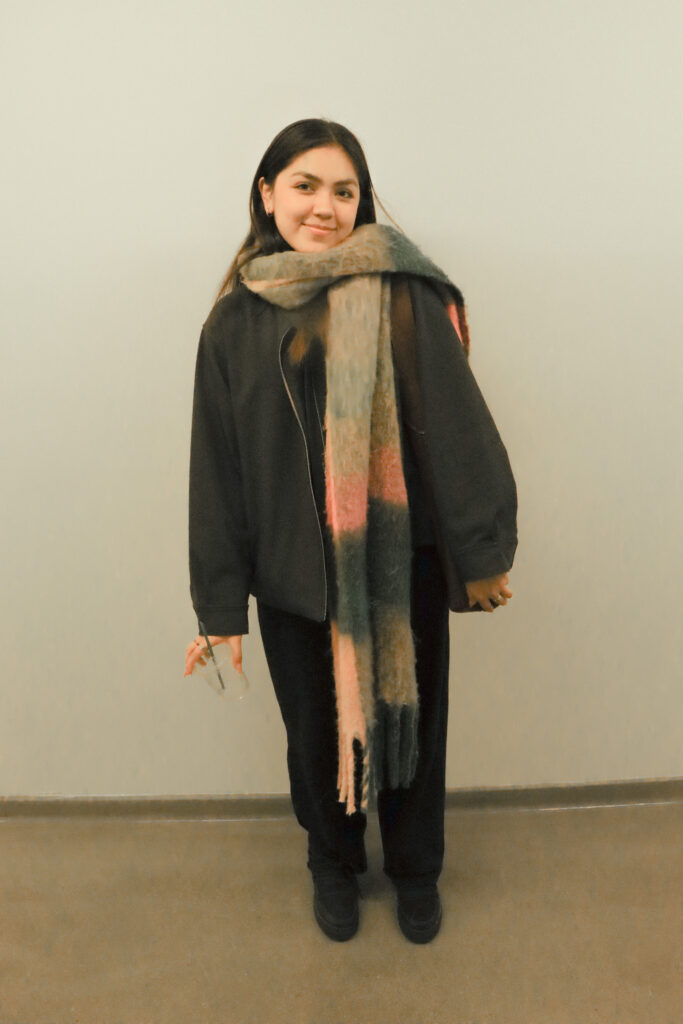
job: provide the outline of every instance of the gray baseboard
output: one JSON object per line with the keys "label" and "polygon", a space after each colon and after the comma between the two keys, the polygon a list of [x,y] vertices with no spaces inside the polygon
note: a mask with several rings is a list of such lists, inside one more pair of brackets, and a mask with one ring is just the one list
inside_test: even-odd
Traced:
{"label": "gray baseboard", "polygon": [[[97,796],[83,797],[35,796],[0,797],[0,819],[35,818],[120,817],[166,819],[258,819],[287,818],[294,815],[289,794],[260,795],[202,796]],[[671,778],[523,787],[481,788],[448,790],[446,794],[446,810],[510,810],[568,808],[646,803],[683,803],[683,778]],[[376,801],[372,801],[369,810],[376,814]]]}

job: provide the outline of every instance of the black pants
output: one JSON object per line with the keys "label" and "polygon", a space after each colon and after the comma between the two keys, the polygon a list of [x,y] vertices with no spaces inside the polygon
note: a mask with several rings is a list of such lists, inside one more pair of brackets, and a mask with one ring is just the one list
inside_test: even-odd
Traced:
{"label": "black pants", "polygon": [[[368,870],[364,839],[368,817],[361,810],[347,816],[345,805],[338,801],[337,782],[338,760],[335,694],[329,620],[320,623],[257,601],[259,623],[265,653],[287,734],[287,754],[292,804],[299,824],[308,831],[308,869],[333,861],[350,866],[357,874]],[[410,787],[378,791],[377,808],[384,854],[383,872],[393,880],[437,881],[442,869],[444,856],[445,769],[448,713],[449,613],[446,585],[436,547],[426,546],[413,550],[412,569],[411,623],[416,639],[416,672],[419,700],[419,749],[416,775]],[[361,768],[357,745],[357,768]]]}

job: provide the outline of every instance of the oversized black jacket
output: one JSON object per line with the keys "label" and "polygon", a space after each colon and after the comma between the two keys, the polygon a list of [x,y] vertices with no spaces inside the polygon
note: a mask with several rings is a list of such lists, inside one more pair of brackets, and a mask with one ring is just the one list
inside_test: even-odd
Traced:
{"label": "oversized black jacket", "polygon": [[[240,635],[248,632],[248,594],[275,606],[322,622],[327,614],[329,542],[324,515],[324,355],[313,347],[309,358],[295,367],[288,358],[288,345],[296,334],[297,310],[285,310],[240,287],[218,300],[202,326],[195,367],[189,482],[189,551],[190,591],[194,610],[211,635]],[[406,381],[395,361],[405,474],[412,519],[413,544],[437,542],[447,571],[450,608],[462,611],[462,583],[498,575],[511,569],[517,542],[517,496],[515,482],[505,448],[440,297],[424,277],[397,274],[407,282],[414,320],[417,385],[421,402],[419,427],[405,415],[408,407],[414,420],[415,381]],[[421,460],[416,460],[417,445],[422,445]]]}

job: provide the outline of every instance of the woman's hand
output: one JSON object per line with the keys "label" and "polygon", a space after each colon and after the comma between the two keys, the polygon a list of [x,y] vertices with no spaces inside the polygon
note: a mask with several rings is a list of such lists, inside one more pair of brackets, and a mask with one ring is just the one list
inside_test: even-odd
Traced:
{"label": "woman's hand", "polygon": [[509,588],[509,577],[507,572],[498,576],[481,580],[468,582],[466,584],[470,608],[478,602],[484,611],[492,612],[495,606],[506,604],[508,599],[512,597],[512,592]]}
{"label": "woman's hand", "polygon": [[[199,635],[186,647],[185,676],[191,675],[196,663],[206,664],[206,658],[207,650],[203,636]],[[241,673],[242,669],[242,636],[208,636],[212,647],[217,644],[227,642],[232,650],[232,660],[234,668]]]}

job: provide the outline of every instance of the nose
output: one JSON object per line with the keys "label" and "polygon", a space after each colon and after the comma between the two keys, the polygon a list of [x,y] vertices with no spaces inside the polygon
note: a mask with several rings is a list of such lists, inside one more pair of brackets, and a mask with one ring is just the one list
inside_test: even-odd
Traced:
{"label": "nose", "polygon": [[319,190],[316,194],[316,201],[314,205],[314,213],[322,218],[328,218],[332,216],[332,205],[329,195],[323,190]]}

